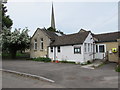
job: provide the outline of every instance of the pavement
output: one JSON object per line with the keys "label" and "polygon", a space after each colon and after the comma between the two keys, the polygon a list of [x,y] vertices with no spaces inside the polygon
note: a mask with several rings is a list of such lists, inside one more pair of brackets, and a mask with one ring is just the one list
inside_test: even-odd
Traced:
{"label": "pavement", "polygon": [[[74,64],[56,63],[48,63],[40,62],[25,60],[4,60],[2,66],[3,64],[3,69],[6,69],[20,72],[32,74],[48,78],[56,82],[54,83],[56,86],[68,88],[117,88],[118,86],[118,74],[114,69],[116,65],[115,63],[110,64],[103,66],[101,67],[103,68],[89,69],[83,68],[79,65]],[[4,76],[4,72],[3,74],[3,86],[9,83],[4,82],[5,81]],[[20,81],[23,82],[23,80]],[[9,84],[10,86],[10,83]]]}
{"label": "pavement", "polygon": [[96,60],[94,61],[90,64],[81,66],[82,68],[93,69],[97,68],[98,67],[103,64],[105,63],[101,60]]}

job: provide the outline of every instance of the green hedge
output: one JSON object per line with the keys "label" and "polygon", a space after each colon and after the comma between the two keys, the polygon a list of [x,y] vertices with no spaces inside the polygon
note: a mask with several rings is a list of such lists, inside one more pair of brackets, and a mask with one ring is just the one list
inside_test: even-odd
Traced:
{"label": "green hedge", "polygon": [[72,61],[68,61],[64,60],[66,61],[59,61],[62,63],[69,63],[74,64],[76,63]]}
{"label": "green hedge", "polygon": [[[21,53],[17,52],[16,55],[16,59],[20,59],[29,58],[30,56],[30,54],[28,53]],[[9,53],[2,53],[2,58],[5,59],[11,59],[11,54]]]}
{"label": "green hedge", "polygon": [[49,58],[41,57],[37,57],[39,58],[34,58],[31,60],[36,61],[40,61],[47,62],[51,62],[51,59]]}

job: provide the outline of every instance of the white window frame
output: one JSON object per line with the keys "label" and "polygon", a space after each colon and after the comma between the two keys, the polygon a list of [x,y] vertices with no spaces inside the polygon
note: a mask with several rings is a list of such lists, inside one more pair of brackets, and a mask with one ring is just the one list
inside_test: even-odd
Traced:
{"label": "white window frame", "polygon": [[60,53],[61,51],[61,47],[59,45],[57,48],[57,52]]}
{"label": "white window frame", "polygon": [[[99,45],[99,53],[105,53],[105,45]],[[104,46],[104,52],[100,52],[100,46]]]}
{"label": "white window frame", "polygon": [[[106,44],[96,44],[98,49],[98,52],[95,53],[105,53],[106,51]],[[99,47],[99,46],[103,45],[104,45],[104,52],[100,52]],[[96,47],[95,50],[96,52]]]}
{"label": "white window frame", "polygon": [[53,47],[50,47],[50,52],[53,53]]}
{"label": "white window frame", "polygon": [[86,54],[87,51],[87,43],[84,43],[84,50]]}
{"label": "white window frame", "polygon": [[37,39],[34,39],[34,50],[37,50]]}
{"label": "white window frame", "polygon": [[95,48],[95,52],[98,53],[99,53],[98,49],[98,45],[96,43]]}
{"label": "white window frame", "polygon": [[90,43],[88,43],[88,52],[90,52]]}
{"label": "white window frame", "polygon": [[[44,47],[43,40],[44,42],[43,38],[40,38],[40,50],[43,50],[44,48]],[[43,43],[43,47],[42,49],[42,45]],[[42,39],[42,40],[41,41],[41,39]]]}
{"label": "white window frame", "polygon": [[[82,54],[81,47],[81,46],[77,47],[74,47],[74,54]],[[75,53],[76,48],[78,52],[76,52]],[[79,50],[80,51],[78,51],[78,50]]]}

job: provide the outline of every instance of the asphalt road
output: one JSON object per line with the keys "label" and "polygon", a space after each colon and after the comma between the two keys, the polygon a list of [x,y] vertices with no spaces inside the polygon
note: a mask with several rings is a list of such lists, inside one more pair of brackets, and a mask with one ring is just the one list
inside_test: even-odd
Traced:
{"label": "asphalt road", "polygon": [[43,81],[28,77],[25,77],[14,74],[3,72],[3,77],[2,75],[3,81],[2,80],[3,84],[2,88],[64,88],[62,86],[58,85],[54,84],[56,83],[52,83],[44,81]]}
{"label": "asphalt road", "polygon": [[[16,71],[28,73],[33,74],[39,75],[53,80],[55,81],[55,87],[75,88],[117,88],[118,86],[118,73],[114,71],[115,65],[116,64],[109,64],[100,68],[92,70],[90,69],[81,68],[80,65],[70,64],[65,64],[49,63],[37,62],[33,61],[19,60],[5,60],[7,61],[3,61],[3,69],[7,69]],[[4,78],[4,73],[3,76],[3,86],[9,84],[13,84],[11,83],[7,83],[7,80],[10,81],[10,79]],[[24,79],[21,79],[21,83],[23,80]],[[25,87],[23,86],[21,85],[21,87]],[[12,85],[15,87],[17,86]],[[31,87],[33,87],[32,84]],[[42,83],[41,81],[40,83]],[[48,87],[50,87],[49,85]],[[8,76],[9,78],[9,75]]]}

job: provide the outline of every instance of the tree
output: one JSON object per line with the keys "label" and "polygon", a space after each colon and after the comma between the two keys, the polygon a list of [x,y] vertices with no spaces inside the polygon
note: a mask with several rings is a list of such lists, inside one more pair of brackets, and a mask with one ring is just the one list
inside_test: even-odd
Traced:
{"label": "tree", "polygon": [[24,50],[28,48],[29,48],[30,42],[30,38],[28,34],[28,29],[26,28],[21,31],[21,29],[15,29],[12,33],[10,29],[4,29],[3,31],[2,38],[3,36],[2,41],[3,51],[7,50],[8,51],[11,53],[12,58],[15,58],[16,56],[17,51],[20,50]]}
{"label": "tree", "polygon": [[62,31],[54,29],[55,28],[50,27],[46,29],[53,32],[55,32],[59,33],[63,35],[64,33]]}
{"label": "tree", "polygon": [[5,27],[9,28],[13,25],[13,21],[10,19],[9,15],[6,15],[7,9],[5,8],[7,7],[2,4],[2,28]]}
{"label": "tree", "polygon": [[55,29],[51,27],[47,28],[47,30],[54,32],[56,32],[56,29]]}

